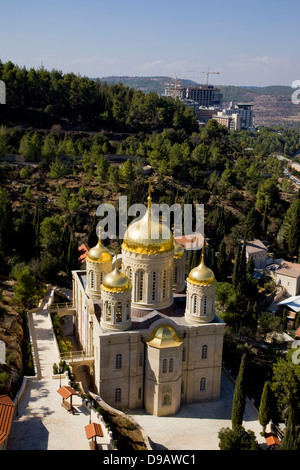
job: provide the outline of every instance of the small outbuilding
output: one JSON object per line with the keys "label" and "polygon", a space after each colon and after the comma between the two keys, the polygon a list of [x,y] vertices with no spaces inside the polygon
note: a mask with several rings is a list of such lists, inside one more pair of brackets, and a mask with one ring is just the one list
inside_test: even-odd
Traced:
{"label": "small outbuilding", "polygon": [[[68,386],[63,386],[57,391],[62,397],[62,401],[61,406],[62,406],[68,411],[73,413],[73,415],[75,410],[73,407],[72,403],[72,399],[73,395],[78,395],[77,393],[72,387]],[[70,402],[66,401],[70,398]]]}
{"label": "small outbuilding", "polygon": [[272,433],[266,433],[265,436],[266,443],[268,447],[269,450],[280,450],[281,444],[281,443],[276,434]]}
{"label": "small outbuilding", "polygon": [[91,450],[97,450],[97,437],[104,437],[104,434],[100,423],[91,423],[86,426],[85,425],[85,430],[87,438],[89,441],[91,438],[90,445]]}
{"label": "small outbuilding", "polygon": [[4,450],[6,447],[12,423],[14,411],[15,406],[12,401],[8,395],[0,395],[0,450]]}

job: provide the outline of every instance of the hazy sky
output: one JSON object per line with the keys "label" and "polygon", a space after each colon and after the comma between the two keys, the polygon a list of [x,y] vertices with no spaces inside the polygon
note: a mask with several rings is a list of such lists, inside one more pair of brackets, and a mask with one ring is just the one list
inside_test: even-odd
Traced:
{"label": "hazy sky", "polygon": [[10,60],[16,64],[27,68],[44,66],[48,70],[57,69],[65,72],[72,72],[94,78],[112,75],[145,76],[151,75],[190,78],[203,83],[207,78],[202,72],[208,69],[219,72],[219,75],[210,75],[209,82],[216,85],[285,85],[290,86],[294,80],[300,80],[300,57],[299,46],[300,0],[250,0],[246,2],[235,0],[90,0],[83,1],[73,0],[26,0],[0,0],[0,59],[4,62]]}

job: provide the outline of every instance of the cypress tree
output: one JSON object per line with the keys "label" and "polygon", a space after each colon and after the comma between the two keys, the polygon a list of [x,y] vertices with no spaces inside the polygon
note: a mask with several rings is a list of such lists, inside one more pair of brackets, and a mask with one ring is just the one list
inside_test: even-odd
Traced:
{"label": "cypress tree", "polygon": [[299,450],[299,428],[300,427],[296,426],[295,414],[293,410],[291,410],[288,419],[284,437],[282,441],[281,450]]}
{"label": "cypress tree", "polygon": [[271,395],[270,382],[266,381],[268,382],[265,382],[261,398],[258,418],[260,423],[263,428],[263,433],[265,433],[265,429],[271,418]]}
{"label": "cypress tree", "polygon": [[246,240],[244,239],[243,245],[240,258],[239,271],[238,287],[238,291],[242,297],[246,295],[247,285],[246,272],[247,268],[246,255]]}
{"label": "cypress tree", "polygon": [[218,252],[217,263],[217,268],[218,278],[219,282],[225,282],[227,279],[227,270],[228,266],[227,262],[226,245],[225,241],[223,239],[219,246]]}
{"label": "cypress tree", "polygon": [[240,242],[237,249],[237,250],[233,272],[232,277],[232,281],[233,285],[237,290],[238,285],[240,270],[240,252],[241,254],[240,246]]}
{"label": "cypress tree", "polygon": [[232,407],[232,427],[234,431],[236,429],[243,424],[243,416],[245,408],[246,400],[245,384],[246,362],[246,354],[243,354],[241,361],[238,375],[236,380],[234,393]]}

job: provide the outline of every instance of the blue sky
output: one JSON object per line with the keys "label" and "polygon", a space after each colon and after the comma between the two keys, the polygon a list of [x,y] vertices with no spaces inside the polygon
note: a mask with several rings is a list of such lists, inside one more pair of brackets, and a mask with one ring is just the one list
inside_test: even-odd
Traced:
{"label": "blue sky", "polygon": [[252,0],[245,2],[234,0],[180,0],[88,0],[84,1],[72,0],[26,0],[15,0],[7,1],[0,0],[0,59],[4,62],[9,60],[21,66],[38,68],[42,64],[48,70],[56,69],[92,77],[100,77],[112,75],[145,76],[164,76],[194,79],[199,82],[205,81],[205,70],[218,71],[220,75],[210,75],[209,82],[216,85],[250,85],[255,86],[278,85],[291,85],[293,81],[300,79],[299,34],[300,0]]}

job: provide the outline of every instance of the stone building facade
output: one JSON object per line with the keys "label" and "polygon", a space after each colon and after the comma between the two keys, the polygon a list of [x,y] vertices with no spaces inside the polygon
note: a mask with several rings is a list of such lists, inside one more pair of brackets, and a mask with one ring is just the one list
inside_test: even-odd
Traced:
{"label": "stone building facade", "polygon": [[[94,390],[109,404],[119,409],[143,407],[148,413],[160,416],[172,415],[177,412],[181,404],[219,399],[220,394],[224,324],[215,314],[215,299],[216,281],[213,272],[205,265],[203,253],[200,264],[190,272],[185,283],[185,252],[182,246],[176,243],[171,230],[162,236],[162,223],[153,218],[151,212],[151,198],[149,194],[147,212],[143,218],[129,226],[124,236],[121,259],[114,259],[99,239],[98,244],[87,253],[86,270],[73,271],[73,300],[76,311],[76,331],[84,353],[95,358],[92,374]],[[152,238],[149,227],[157,224],[159,238]]]}

